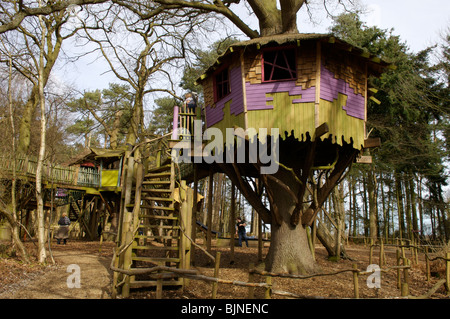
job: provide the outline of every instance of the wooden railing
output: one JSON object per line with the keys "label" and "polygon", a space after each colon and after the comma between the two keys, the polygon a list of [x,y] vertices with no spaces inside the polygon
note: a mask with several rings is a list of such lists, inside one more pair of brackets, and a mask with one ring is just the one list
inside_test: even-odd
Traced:
{"label": "wooden railing", "polygon": [[173,125],[173,129],[172,140],[178,140],[189,139],[193,136],[194,132],[194,120],[201,119],[201,111],[200,107],[197,107],[195,112],[192,111],[183,107],[175,106],[174,110]]}
{"label": "wooden railing", "polygon": [[[49,183],[51,182],[55,183],[91,187],[99,187],[100,183],[100,173],[91,169],[80,167],[67,167],[59,165],[53,165],[47,162],[43,166],[42,174],[43,180]],[[25,157],[23,156],[17,156],[15,160],[16,161],[15,170],[18,177],[25,177],[32,178],[36,176],[37,163],[37,159],[30,156]],[[14,158],[7,156],[0,156],[0,169],[3,175],[12,175],[14,164]]]}

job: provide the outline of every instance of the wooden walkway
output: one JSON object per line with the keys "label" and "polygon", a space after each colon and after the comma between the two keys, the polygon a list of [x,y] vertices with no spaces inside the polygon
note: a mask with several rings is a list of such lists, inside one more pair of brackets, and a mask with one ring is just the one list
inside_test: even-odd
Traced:
{"label": "wooden walkway", "polygon": [[[75,167],[56,165],[54,165],[47,162],[43,164],[42,181],[47,187],[55,187],[55,185],[78,189],[87,187],[96,188],[100,186],[100,172],[95,169],[87,167]],[[15,158],[7,156],[2,156],[0,159],[0,169],[1,171],[0,178],[5,179],[11,179],[13,175],[15,160],[15,170],[17,179],[22,179],[34,183],[36,178],[37,163],[37,159],[33,157],[19,156]]]}

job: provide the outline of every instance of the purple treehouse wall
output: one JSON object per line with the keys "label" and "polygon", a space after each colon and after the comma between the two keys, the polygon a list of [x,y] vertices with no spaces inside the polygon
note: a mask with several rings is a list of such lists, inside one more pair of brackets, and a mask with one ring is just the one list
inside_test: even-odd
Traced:
{"label": "purple treehouse wall", "polygon": [[289,96],[298,95],[303,96],[299,99],[293,99],[292,103],[298,103],[315,102],[315,87],[311,87],[308,89],[304,89],[300,86],[296,86],[296,81],[281,81],[279,82],[272,82],[268,83],[254,84],[246,83],[247,105],[247,110],[256,110],[273,109],[273,105],[267,105],[267,102],[273,100],[273,98],[266,97],[266,93],[289,92]]}
{"label": "purple treehouse wall", "polygon": [[206,118],[207,126],[210,127],[215,124],[219,122],[224,119],[224,114],[223,109],[226,103],[232,100],[230,107],[230,113],[234,115],[238,115],[244,111],[243,98],[242,80],[241,75],[241,70],[239,66],[230,70],[230,94],[226,96],[220,100],[216,102],[215,109],[210,106],[206,106]]}
{"label": "purple treehouse wall", "polygon": [[[255,110],[273,109],[273,105],[267,105],[267,102],[274,99],[270,97],[266,97],[266,93],[288,92],[290,96],[297,95],[301,95],[301,99],[293,99],[292,103],[302,103],[315,102],[315,97],[316,87],[311,87],[305,90],[300,86],[296,86],[296,81],[282,81],[276,82],[254,84],[246,83],[247,107],[248,111]],[[338,99],[338,93],[347,95],[347,104],[342,106],[348,115],[357,118],[365,120],[365,98],[360,94],[355,94],[353,89],[343,79],[336,79],[331,71],[322,66],[321,69],[321,79],[320,98],[332,102]],[[224,119],[223,109],[226,103],[232,100],[230,107],[230,113],[234,115],[240,115],[244,110],[241,71],[240,66],[230,70],[230,82],[231,90],[230,94],[217,102],[214,109],[210,105],[206,106],[206,117],[208,128]]]}
{"label": "purple treehouse wall", "polygon": [[333,73],[327,69],[322,65],[321,70],[320,98],[332,102],[338,99],[338,93],[347,95],[347,101],[346,105],[342,105],[342,109],[346,111],[347,115],[360,119],[365,120],[365,98],[360,94],[355,94],[353,89],[344,80],[335,78]]}

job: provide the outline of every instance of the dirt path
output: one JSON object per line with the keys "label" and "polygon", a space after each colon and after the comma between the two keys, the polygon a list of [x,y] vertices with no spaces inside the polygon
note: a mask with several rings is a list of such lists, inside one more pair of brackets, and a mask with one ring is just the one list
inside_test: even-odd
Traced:
{"label": "dirt path", "polygon": [[[57,266],[48,267],[51,269],[35,275],[12,285],[5,291],[0,294],[0,299],[110,299],[111,280],[112,276],[109,267],[112,258],[105,253],[102,254],[98,252],[98,246],[91,249],[85,250],[74,249],[75,243],[68,243],[68,246],[56,246],[52,252]],[[77,273],[79,273],[79,289],[76,282]]]}

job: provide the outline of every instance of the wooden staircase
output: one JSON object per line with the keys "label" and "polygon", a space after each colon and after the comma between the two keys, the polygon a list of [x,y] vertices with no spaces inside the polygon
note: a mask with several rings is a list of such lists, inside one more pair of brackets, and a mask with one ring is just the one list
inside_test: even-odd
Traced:
{"label": "wooden staircase", "polygon": [[146,169],[147,161],[143,158],[136,160],[131,155],[127,164],[127,172],[133,172],[125,177],[125,189],[122,198],[121,228],[114,264],[116,268],[133,273],[129,275],[116,270],[113,280],[113,289],[124,297],[128,297],[130,289],[160,286],[183,286],[184,278],[178,276],[169,269],[161,270],[157,273],[142,273],[133,275],[137,272],[158,266],[162,266],[179,269],[189,269],[190,263],[190,242],[184,234],[190,234],[193,190],[186,187],[186,183],[177,179],[176,164],[172,162],[170,157],[162,159],[161,152],[158,152],[156,163],[152,168]]}
{"label": "wooden staircase", "polygon": [[[139,218],[140,222],[137,233],[134,235],[134,239],[132,247],[132,254],[133,268],[148,268],[156,266],[163,266],[179,268],[182,261],[180,219],[180,212],[174,198],[175,184],[174,166],[169,159],[166,164],[149,170],[144,176],[140,193],[141,201]],[[145,278],[149,276],[142,276],[134,276],[130,281],[130,288],[139,288],[152,286],[156,286],[157,280]],[[182,278],[170,278],[163,281],[163,286],[179,286],[183,284]]]}

